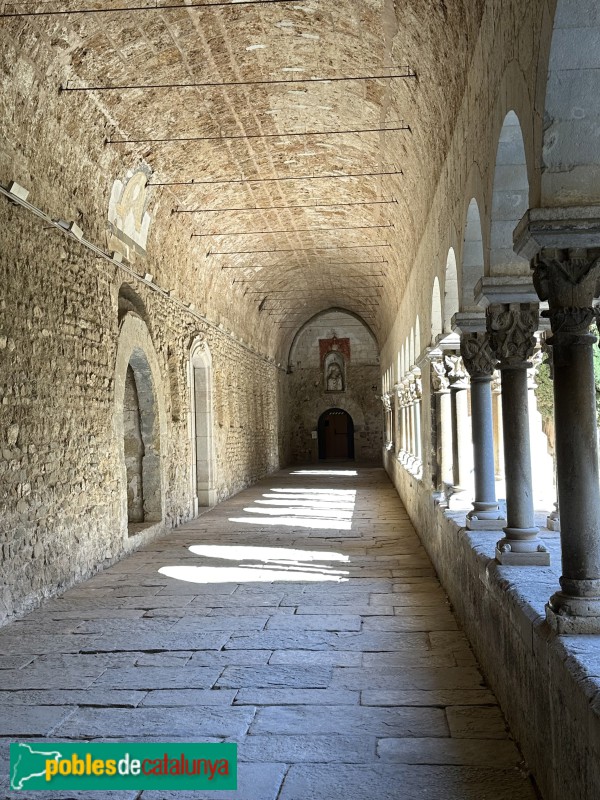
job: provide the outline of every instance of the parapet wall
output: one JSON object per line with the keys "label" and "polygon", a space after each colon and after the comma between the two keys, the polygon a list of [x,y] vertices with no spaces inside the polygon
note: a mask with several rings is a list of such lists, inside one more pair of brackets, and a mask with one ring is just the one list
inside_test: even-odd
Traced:
{"label": "parapet wall", "polygon": [[502,567],[492,558],[498,532],[470,532],[463,527],[464,517],[447,512],[436,503],[428,490],[402,467],[390,453],[384,453],[385,466],[431,559],[459,619],[472,645],[487,680],[496,695],[544,800],[563,800],[568,797],[584,800],[596,800],[600,795],[600,641],[598,636],[556,636],[545,623],[544,604],[557,588],[560,571],[559,535],[551,533],[543,534],[552,556],[552,567]]}

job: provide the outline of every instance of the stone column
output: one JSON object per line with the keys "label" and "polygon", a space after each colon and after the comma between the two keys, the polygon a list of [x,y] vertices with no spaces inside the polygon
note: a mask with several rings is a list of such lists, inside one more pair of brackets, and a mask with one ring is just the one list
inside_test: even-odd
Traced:
{"label": "stone column", "polygon": [[531,366],[529,361],[536,344],[535,335],[539,323],[538,304],[529,303],[492,303],[486,310],[487,329],[490,336],[490,343],[501,370],[507,515],[507,525],[504,529],[506,536],[496,544],[496,558],[501,564],[516,565],[549,565],[549,554],[539,537],[539,530],[535,524],[534,515],[529,428],[528,391],[528,378],[527,371]]}
{"label": "stone column", "polygon": [[491,386],[492,396],[492,407],[494,442],[494,453],[495,475],[496,481],[504,480],[504,457],[502,417],[501,406],[501,379],[500,374],[497,370],[493,373]]}
{"label": "stone column", "polygon": [[452,469],[452,423],[451,402],[449,382],[443,357],[440,352],[439,356],[431,357],[431,370],[432,389],[435,397],[437,416],[437,436],[438,490],[442,492],[445,498],[447,486],[452,485],[453,480]]}
{"label": "stone column", "polygon": [[414,391],[415,395],[414,402],[415,416],[414,414],[415,424],[415,456],[420,465],[422,462],[422,435],[421,412],[421,403],[422,391],[421,372],[420,368],[415,366],[412,371],[415,377],[414,384]]}
{"label": "stone column", "polygon": [[589,331],[591,323],[598,318],[598,309],[593,307],[593,300],[600,295],[600,247],[591,249],[542,249],[533,260],[534,284],[541,300],[548,300],[552,335],[548,342],[553,352],[554,398],[556,435],[556,455],[558,494],[561,512],[562,575],[560,579],[561,589],[552,596],[547,607],[547,620],[559,633],[600,633],[600,499],[595,391],[592,348],[597,339]]}
{"label": "stone column", "polygon": [[475,496],[472,510],[467,514],[466,527],[472,530],[501,530],[506,524],[496,499],[495,482],[495,465],[491,383],[496,361],[489,342],[489,335],[482,331],[464,333],[461,337],[461,353],[465,367],[470,375],[471,388],[472,433],[475,488]]}
{"label": "stone column", "polygon": [[452,457],[453,493],[464,492],[468,486],[469,480],[468,474],[470,465],[471,433],[468,418],[468,376],[460,355],[446,352],[445,359],[450,388],[451,398],[452,433]]}

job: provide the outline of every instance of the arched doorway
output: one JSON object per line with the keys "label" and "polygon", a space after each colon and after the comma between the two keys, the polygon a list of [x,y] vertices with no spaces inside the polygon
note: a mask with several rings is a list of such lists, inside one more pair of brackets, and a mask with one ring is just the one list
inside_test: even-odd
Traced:
{"label": "arched doorway", "polygon": [[130,535],[137,533],[143,527],[162,520],[162,501],[160,465],[160,435],[158,415],[150,365],[142,348],[134,348],[127,366],[123,407],[123,445],[127,482],[127,505],[128,529]]}
{"label": "arched doorway", "polygon": [[321,414],[318,423],[318,447],[320,460],[345,459],[354,459],[354,425],[351,415],[342,409],[332,408]]}
{"label": "arched doorway", "polygon": [[213,506],[216,501],[214,485],[213,419],[212,394],[212,362],[210,352],[203,340],[198,340],[191,347],[191,393],[193,458],[192,471],[196,504],[200,506]]}

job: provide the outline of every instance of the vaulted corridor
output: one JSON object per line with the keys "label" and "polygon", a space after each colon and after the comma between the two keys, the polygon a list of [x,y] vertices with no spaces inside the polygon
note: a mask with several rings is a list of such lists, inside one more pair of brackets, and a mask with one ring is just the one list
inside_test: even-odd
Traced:
{"label": "vaulted corridor", "polygon": [[[42,737],[53,740],[235,741],[239,746],[239,790],[218,795],[239,800],[408,800],[519,800],[536,796],[495,699],[486,684],[396,492],[383,470],[331,463],[331,469],[293,468],[273,475],[29,614],[0,630],[0,733],[3,738],[0,796],[25,798],[26,792],[8,793],[8,739]],[[157,800],[213,797],[213,793],[158,792],[114,792],[119,798]]]}

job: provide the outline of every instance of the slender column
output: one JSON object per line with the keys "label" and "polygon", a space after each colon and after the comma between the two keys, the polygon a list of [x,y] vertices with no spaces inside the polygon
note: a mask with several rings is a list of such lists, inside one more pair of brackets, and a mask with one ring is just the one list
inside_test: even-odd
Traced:
{"label": "slender column", "polygon": [[502,384],[502,412],[504,435],[504,449],[507,513],[507,525],[504,529],[505,537],[498,542],[496,548],[496,558],[501,564],[514,565],[546,565],[550,564],[549,553],[539,537],[539,530],[535,524],[534,514],[529,430],[528,385],[527,371],[531,366],[529,361],[536,344],[535,338],[539,317],[537,303],[495,303],[487,307],[486,319],[491,348],[499,362]]}
{"label": "slender column", "polygon": [[464,364],[471,378],[471,403],[473,452],[475,487],[475,496],[472,509],[467,515],[466,528],[473,530],[500,530],[507,524],[501,512],[496,498],[495,483],[495,466],[491,383],[495,365],[495,359],[489,343],[489,335],[484,332],[473,332],[461,335],[461,353]]}
{"label": "slender column", "polygon": [[[558,498],[553,502],[554,508],[551,513],[547,516],[546,523],[547,529],[556,532],[560,532],[560,514],[559,505]],[[541,346],[542,352],[546,358],[544,364],[548,366],[549,370],[549,377],[553,382],[554,378],[552,350],[547,341],[548,336],[541,338]],[[553,484],[557,494],[558,491],[556,464],[556,447],[555,436],[552,437],[553,460]]]}
{"label": "slender column", "polygon": [[445,361],[450,385],[451,399],[452,429],[452,455],[453,493],[464,492],[468,485],[468,474],[470,462],[471,434],[468,422],[468,401],[467,397],[468,381],[468,375],[464,368],[461,356],[456,354],[445,353]]}
{"label": "slender column", "polygon": [[495,477],[497,481],[503,480],[504,476],[504,449],[503,444],[504,438],[503,434],[501,404],[501,379],[499,371],[493,372],[491,388],[492,394],[492,406],[494,437],[494,459]]}
{"label": "slender column", "polygon": [[600,248],[563,250],[543,249],[534,259],[534,285],[541,299],[548,300],[552,336],[548,341],[553,353],[554,393],[558,494],[561,511],[561,540],[562,564],[561,589],[552,596],[547,607],[547,620],[559,633],[600,633],[600,499],[595,391],[592,348],[597,339],[588,331],[599,311],[593,307],[593,299],[600,294]]}
{"label": "slender column", "polygon": [[437,421],[437,453],[438,473],[437,477],[438,489],[445,497],[447,486],[451,486],[453,481],[452,470],[452,415],[449,382],[444,361],[442,355],[431,359],[432,371],[431,375],[433,391],[436,399]]}
{"label": "slender column", "polygon": [[415,376],[414,387],[415,397],[414,401],[415,417],[415,456],[419,463],[422,464],[422,440],[421,411],[422,386],[421,377],[421,371],[419,367],[413,367],[413,373]]}

